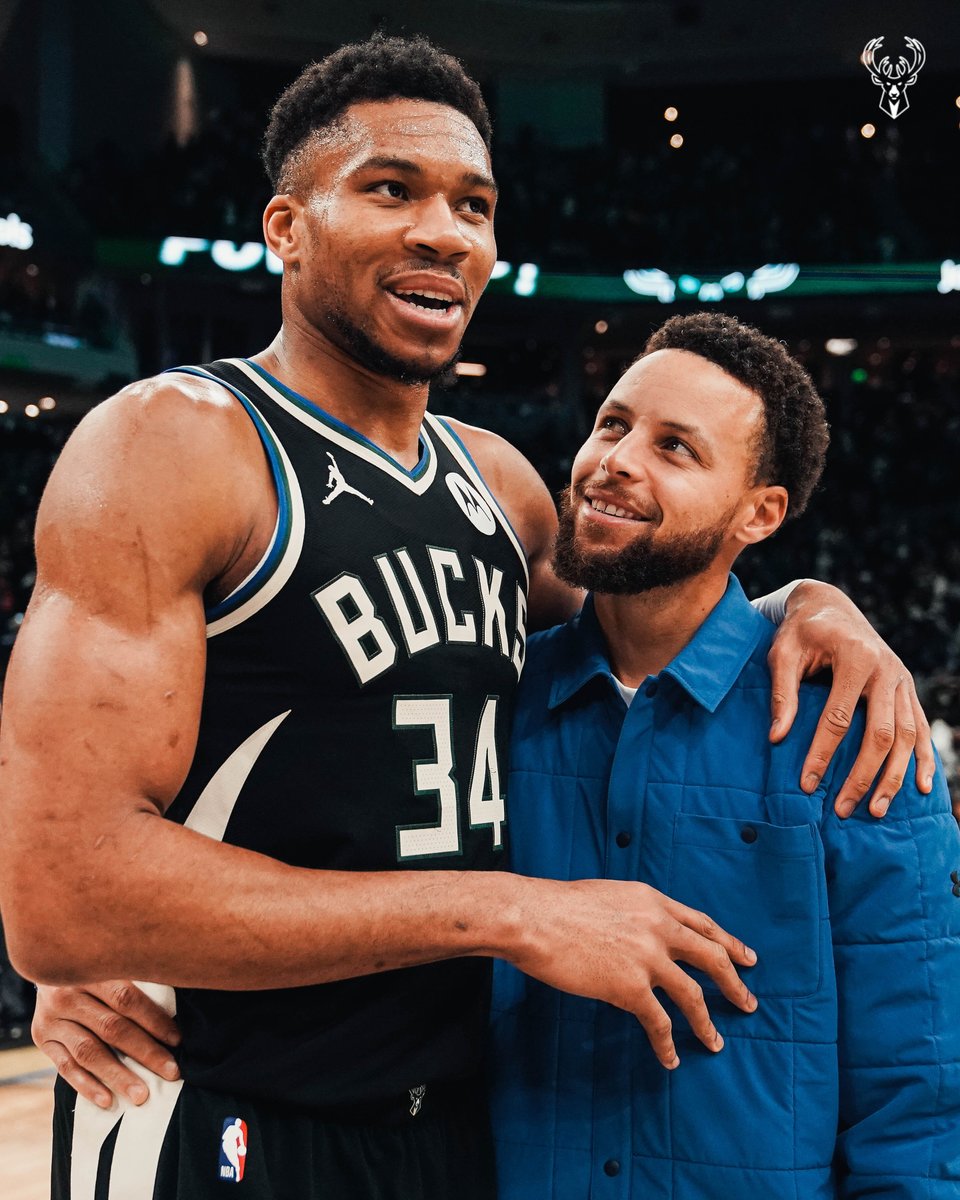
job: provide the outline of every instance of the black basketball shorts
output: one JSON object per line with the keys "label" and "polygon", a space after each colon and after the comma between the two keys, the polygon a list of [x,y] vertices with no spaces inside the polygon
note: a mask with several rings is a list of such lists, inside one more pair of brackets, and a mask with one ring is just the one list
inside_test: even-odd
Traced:
{"label": "black basketball shorts", "polygon": [[375,1118],[359,1119],[354,1111],[344,1121],[303,1109],[250,1100],[150,1077],[151,1099],[139,1108],[125,1103],[106,1113],[78,1096],[62,1079],[56,1082],[52,1200],[257,1200],[495,1200],[496,1190],[493,1149],[484,1084],[462,1088],[425,1090],[425,1094],[398,1097],[395,1103],[377,1107]]}

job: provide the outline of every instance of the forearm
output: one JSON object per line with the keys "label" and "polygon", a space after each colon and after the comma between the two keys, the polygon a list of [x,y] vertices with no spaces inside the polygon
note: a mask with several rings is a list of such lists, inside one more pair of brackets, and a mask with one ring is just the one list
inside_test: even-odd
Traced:
{"label": "forearm", "polygon": [[518,902],[525,881],[516,876],[449,871],[361,872],[314,871],[291,867],[261,855],[201,836],[149,813],[132,815],[76,864],[39,863],[7,886],[5,912],[14,958],[28,976],[45,983],[77,983],[112,977],[157,979],[176,986],[245,990],[312,984],[460,956],[497,953],[508,957],[519,940]]}

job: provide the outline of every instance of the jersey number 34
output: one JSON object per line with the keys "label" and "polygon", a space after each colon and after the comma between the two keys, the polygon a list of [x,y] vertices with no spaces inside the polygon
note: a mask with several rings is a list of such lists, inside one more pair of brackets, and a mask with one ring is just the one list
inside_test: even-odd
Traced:
{"label": "jersey number 34", "polygon": [[[416,795],[436,795],[439,819],[434,823],[397,826],[397,860],[461,854],[462,838],[458,784],[455,773],[452,696],[438,696],[395,696],[393,703],[393,730],[426,729],[432,732],[433,756],[413,761],[413,787]],[[482,709],[476,734],[473,761],[469,774],[468,811],[470,828],[491,827],[495,849],[502,846],[502,830],[505,819],[504,797],[501,792],[496,740],[498,696],[487,696]]]}

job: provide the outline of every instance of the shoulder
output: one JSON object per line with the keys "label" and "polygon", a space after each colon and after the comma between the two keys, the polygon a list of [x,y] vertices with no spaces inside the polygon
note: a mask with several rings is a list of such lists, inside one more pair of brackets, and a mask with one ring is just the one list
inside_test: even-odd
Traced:
{"label": "shoulder", "polygon": [[533,466],[525,456],[500,435],[447,417],[440,418],[463,443],[484,479],[516,531],[529,557],[533,557],[552,536],[556,521],[555,509],[547,487]]}
{"label": "shoulder", "polygon": [[256,483],[263,478],[263,458],[254,426],[231,394],[211,381],[182,375],[161,375],[129,385],[88,413],[68,440],[54,468],[40,506],[37,522],[38,556],[42,566],[63,555],[67,541],[93,565],[104,554],[117,559],[133,542],[148,552],[166,547],[171,555],[180,550],[186,563],[194,554],[198,572],[210,580],[226,565],[249,530],[261,493]]}

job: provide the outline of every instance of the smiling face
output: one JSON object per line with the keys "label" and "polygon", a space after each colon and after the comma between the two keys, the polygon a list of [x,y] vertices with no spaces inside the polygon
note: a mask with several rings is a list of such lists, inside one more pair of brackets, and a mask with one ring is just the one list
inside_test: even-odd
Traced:
{"label": "smiling face", "polygon": [[712,363],[691,352],[661,349],[640,360],[624,374],[600,409],[593,430],[576,457],[558,535],[555,568],[563,580],[597,591],[624,594],[671,585],[716,565],[725,573],[743,545],[767,537],[779,524],[786,510],[785,489],[754,483],[759,438],[763,430],[764,408],[759,396]]}
{"label": "smiling face", "polygon": [[335,126],[314,136],[296,156],[294,194],[274,198],[264,217],[268,241],[285,263],[285,298],[312,329],[369,370],[410,384],[427,382],[449,368],[456,359],[466,326],[497,258],[492,224],[496,190],[484,141],[467,116],[445,105],[419,100],[395,99],[353,104]]}

